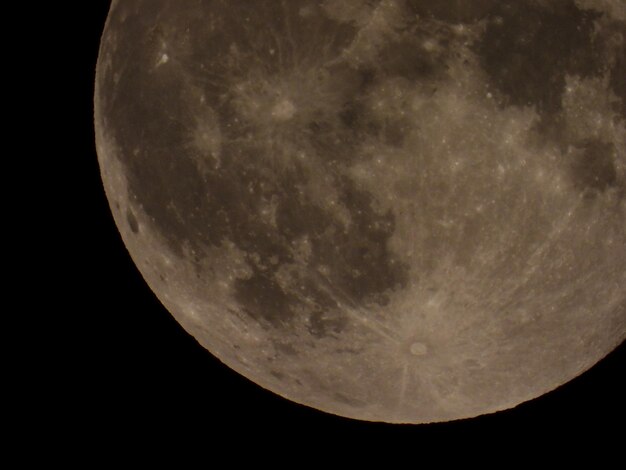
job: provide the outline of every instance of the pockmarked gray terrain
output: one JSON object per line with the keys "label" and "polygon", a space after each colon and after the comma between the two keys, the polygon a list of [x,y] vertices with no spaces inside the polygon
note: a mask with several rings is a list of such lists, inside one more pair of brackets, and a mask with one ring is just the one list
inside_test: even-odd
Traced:
{"label": "pockmarked gray terrain", "polygon": [[358,419],[402,423],[448,421],[503,410],[542,395],[586,371],[626,338],[626,2],[615,0],[113,0],[103,36],[96,75],[95,110],[96,141],[103,182],[118,228],[134,261],[158,298],[196,340],[235,371],[283,397],[327,412]]}

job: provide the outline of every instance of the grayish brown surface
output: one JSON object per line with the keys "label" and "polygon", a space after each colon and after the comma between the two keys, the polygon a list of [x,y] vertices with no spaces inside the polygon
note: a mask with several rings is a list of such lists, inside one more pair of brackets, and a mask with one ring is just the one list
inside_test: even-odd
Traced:
{"label": "grayish brown surface", "polygon": [[396,422],[430,422],[473,416],[510,407],[549,391],[590,367],[626,337],[626,120],[624,3],[616,1],[551,1],[279,0],[130,0],[113,3],[102,42],[96,85],[96,126],[99,157],[107,195],[126,245],[150,286],[183,326],[220,359],[255,382],[297,402],[349,417]]}

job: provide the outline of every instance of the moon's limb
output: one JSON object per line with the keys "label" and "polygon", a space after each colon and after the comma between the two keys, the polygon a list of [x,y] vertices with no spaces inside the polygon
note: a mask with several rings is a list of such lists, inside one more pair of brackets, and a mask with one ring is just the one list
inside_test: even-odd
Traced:
{"label": "moon's limb", "polygon": [[449,11],[425,0],[255,2],[209,0],[192,2],[131,0],[113,3],[102,44],[96,84],[96,133],[103,179],[115,218],[128,249],[150,286],[187,331],[225,363],[257,383],[295,401],[347,417],[395,422],[432,422],[467,417],[511,407],[555,388],[593,365],[626,338],[626,138],[623,83],[616,79],[623,67],[625,22],[612,2],[564,1],[553,7],[541,2],[475,2]]}

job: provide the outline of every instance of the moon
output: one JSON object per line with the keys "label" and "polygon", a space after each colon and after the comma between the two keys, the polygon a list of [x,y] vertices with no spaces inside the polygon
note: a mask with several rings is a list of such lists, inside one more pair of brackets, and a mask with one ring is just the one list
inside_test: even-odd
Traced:
{"label": "moon", "polygon": [[100,45],[94,98],[96,142],[102,179],[114,218],[128,251],[149,286],[184,329],[223,363],[262,387],[298,403],[348,418],[395,423],[428,423],[468,418],[511,408],[542,395],[582,374],[626,339],[626,5],[617,0],[434,1],[430,0],[113,0]]}

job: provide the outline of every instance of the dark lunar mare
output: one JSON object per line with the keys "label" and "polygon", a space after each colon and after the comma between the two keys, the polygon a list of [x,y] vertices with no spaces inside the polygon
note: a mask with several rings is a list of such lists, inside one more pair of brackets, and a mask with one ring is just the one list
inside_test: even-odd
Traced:
{"label": "dark lunar mare", "polygon": [[561,110],[561,98],[565,85],[565,75],[572,74],[584,77],[597,76],[602,72],[602,62],[597,61],[592,36],[594,23],[601,15],[595,12],[578,10],[573,0],[559,0],[548,2],[507,0],[499,2],[490,14],[487,29],[475,48],[492,84],[506,97],[506,105],[535,106],[540,113],[553,114]]}
{"label": "dark lunar mare", "polygon": [[[625,63],[626,51],[623,40],[626,36],[626,25],[609,19],[599,12],[579,9],[573,0],[557,0],[549,2],[506,0],[494,4],[489,13],[487,30],[473,47],[491,84],[501,95],[503,106],[533,106],[542,118],[537,130],[544,136],[554,141],[566,151],[571,141],[564,128],[562,102],[568,75],[583,79],[598,78],[608,74],[610,90],[620,99],[614,110],[626,118]],[[623,193],[626,183],[617,179],[615,152],[612,143],[593,140],[575,143],[580,150],[569,163],[573,184],[587,196],[600,193],[608,189],[616,188]],[[595,28],[597,21],[606,21],[602,28]]]}
{"label": "dark lunar mare", "polygon": [[[361,308],[386,302],[386,292],[406,286],[409,268],[389,251],[386,243],[394,231],[394,218],[390,212],[379,214],[373,206],[373,197],[349,178],[341,175],[341,163],[328,157],[339,155],[349,159],[357,155],[354,131],[345,120],[345,107],[329,111],[334,116],[323,116],[305,126],[311,130],[310,147],[317,150],[315,172],[329,175],[351,222],[346,226],[339,223],[334,215],[300,190],[310,181],[310,170],[296,164],[287,170],[271,167],[267,148],[241,138],[255,125],[237,115],[230,87],[240,79],[273,77],[306,61],[315,62],[321,46],[337,52],[348,45],[356,33],[352,25],[338,23],[323,15],[315,2],[286,2],[286,10],[274,11],[281,2],[259,1],[253,5],[241,1],[219,2],[215,1],[187,2],[184,8],[169,1],[126,1],[113,11],[109,26],[123,46],[113,55],[111,70],[121,71],[117,78],[110,72],[103,75],[103,113],[120,149],[118,156],[125,167],[131,199],[139,204],[175,253],[183,257],[186,249],[200,254],[207,246],[219,247],[228,240],[245,253],[252,275],[234,281],[234,295],[244,311],[262,323],[276,327],[287,324],[297,315],[308,316],[311,334],[322,336],[340,331],[345,321],[337,302]],[[189,150],[189,131],[195,124],[198,94],[189,92],[198,87],[217,114],[222,135],[221,166],[199,170],[194,153]],[[329,87],[343,94],[339,103],[354,102],[360,87],[344,87],[345,74],[338,73]],[[293,245],[307,239],[311,252],[303,267],[294,257]],[[154,67],[164,43],[170,48],[170,65]],[[259,215],[269,201],[277,207],[274,224]],[[278,273],[287,269],[291,273],[288,285],[279,282]],[[296,6],[310,6],[313,15],[303,19]],[[137,231],[136,221],[129,215],[130,230]],[[355,80],[363,80],[367,74],[355,73]],[[288,37],[304,48],[295,50]],[[270,55],[270,49],[284,51]],[[213,20],[215,28],[206,27]]]}

